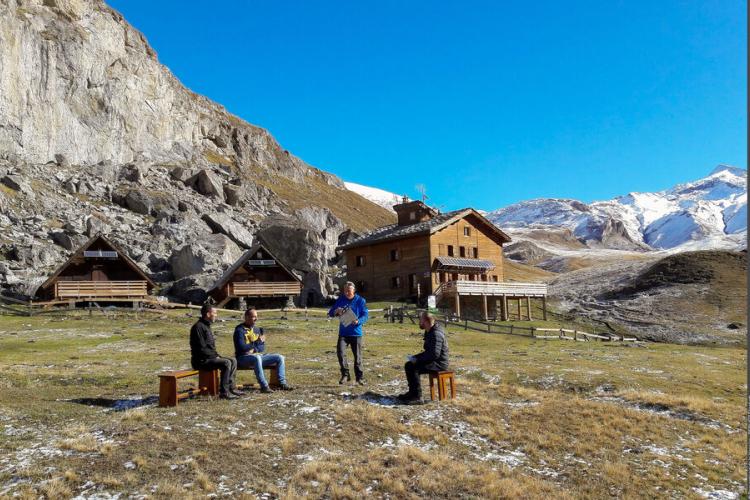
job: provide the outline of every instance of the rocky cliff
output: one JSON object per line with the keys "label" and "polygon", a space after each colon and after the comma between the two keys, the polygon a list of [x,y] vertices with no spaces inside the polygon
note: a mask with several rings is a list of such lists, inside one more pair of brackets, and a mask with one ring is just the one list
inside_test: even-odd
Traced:
{"label": "rocky cliff", "polygon": [[[340,234],[348,230],[359,231],[392,222],[393,214],[346,189],[339,178],[312,167],[282,148],[267,131],[243,121],[217,104],[188,90],[162,65],[142,34],[129,25],[121,15],[98,0],[0,0],[0,243],[0,285],[7,291],[29,296],[46,275],[90,235],[101,231],[122,247],[163,286],[161,292],[181,296],[206,286],[252,241],[262,226],[269,238],[283,234],[291,224],[305,229],[297,233],[315,235],[293,246],[306,255],[314,254],[316,266],[300,270],[301,274],[314,273],[316,283],[330,271],[337,258],[333,250]],[[274,231],[271,216],[283,218],[282,229]],[[285,242],[268,242],[284,250]]]}

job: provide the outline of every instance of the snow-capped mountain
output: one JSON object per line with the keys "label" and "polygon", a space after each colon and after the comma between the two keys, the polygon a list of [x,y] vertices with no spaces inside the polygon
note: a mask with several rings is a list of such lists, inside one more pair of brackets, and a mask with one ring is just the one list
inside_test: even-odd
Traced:
{"label": "snow-capped mountain", "polygon": [[588,245],[631,250],[668,249],[680,248],[685,250],[715,248],[739,249],[746,247],[747,222],[747,170],[719,164],[706,178],[678,185],[669,190],[652,193],[633,193],[610,200],[588,204],[568,199],[538,199],[521,202],[489,213],[487,217],[502,228],[520,230],[553,228],[570,230],[575,237]]}
{"label": "snow-capped mountain", "polygon": [[387,191],[380,189],[349,182],[345,182],[346,188],[356,193],[372,202],[389,209],[392,209],[393,205],[401,203],[403,197]]}

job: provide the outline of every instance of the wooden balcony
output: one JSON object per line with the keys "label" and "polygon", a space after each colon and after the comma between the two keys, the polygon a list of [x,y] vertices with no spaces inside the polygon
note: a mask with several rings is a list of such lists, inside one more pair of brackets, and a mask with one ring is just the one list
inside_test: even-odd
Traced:
{"label": "wooden balcony", "polygon": [[449,281],[441,284],[435,292],[435,296],[470,296],[472,295],[481,296],[536,297],[545,297],[547,294],[547,284],[543,283],[498,282],[470,281]]}
{"label": "wooden balcony", "polygon": [[147,281],[59,281],[55,283],[55,297],[58,299],[93,299],[116,298],[137,298],[144,297],[148,295]]}
{"label": "wooden balcony", "polygon": [[239,282],[229,283],[229,296],[236,297],[252,297],[275,296],[280,296],[299,295],[302,287],[301,283],[293,280],[288,282]]}

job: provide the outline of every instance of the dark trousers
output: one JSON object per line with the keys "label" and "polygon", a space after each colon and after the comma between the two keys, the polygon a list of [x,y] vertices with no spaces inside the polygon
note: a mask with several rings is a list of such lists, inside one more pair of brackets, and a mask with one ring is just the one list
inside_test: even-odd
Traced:
{"label": "dark trousers", "polygon": [[356,379],[359,380],[363,378],[362,361],[362,337],[351,337],[339,336],[337,344],[337,354],[341,372],[340,374],[350,376],[349,367],[346,356],[346,345],[350,346],[354,357],[354,371]]}
{"label": "dark trousers", "polygon": [[203,369],[207,370],[220,369],[220,394],[227,394],[231,388],[235,387],[235,377],[237,366],[236,358],[219,357],[203,361],[197,368],[199,370]]}
{"label": "dark trousers", "polygon": [[404,366],[406,376],[409,388],[409,393],[413,395],[421,397],[422,393],[421,390],[420,375],[428,373],[428,369],[423,363],[407,361]]}

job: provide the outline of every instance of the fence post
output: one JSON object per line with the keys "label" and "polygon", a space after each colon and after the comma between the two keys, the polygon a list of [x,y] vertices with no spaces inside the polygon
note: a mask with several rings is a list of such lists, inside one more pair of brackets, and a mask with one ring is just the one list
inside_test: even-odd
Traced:
{"label": "fence post", "polygon": [[513,334],[514,325],[512,323],[510,326],[510,334]]}
{"label": "fence post", "polygon": [[559,338],[562,339],[563,339],[564,334],[563,329],[564,328],[560,328],[559,333]]}
{"label": "fence post", "polygon": [[574,340],[577,340],[577,331],[578,330],[574,329]]}

